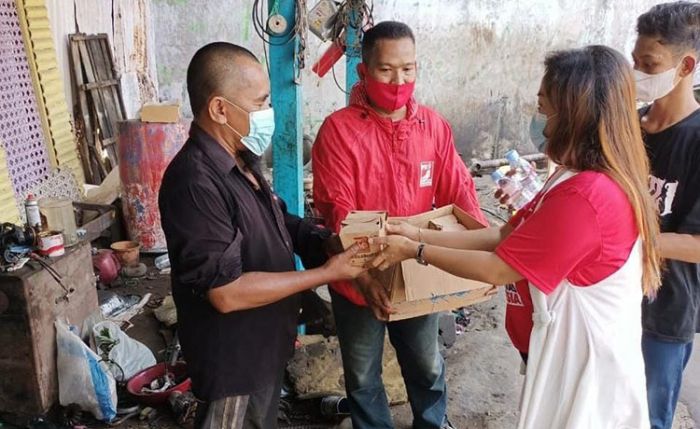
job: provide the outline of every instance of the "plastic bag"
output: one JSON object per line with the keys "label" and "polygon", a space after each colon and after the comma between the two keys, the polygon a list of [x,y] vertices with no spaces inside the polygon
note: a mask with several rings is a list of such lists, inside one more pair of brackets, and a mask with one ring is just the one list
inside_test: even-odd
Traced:
{"label": "plastic bag", "polygon": [[59,401],[62,406],[77,404],[83,410],[91,412],[97,419],[108,422],[113,420],[116,415],[117,397],[115,380],[107,367],[93,351],[62,321],[55,321],[57,345],[57,367],[59,383]]}
{"label": "plastic bag", "polygon": [[110,362],[110,368],[113,375],[118,381],[126,381],[142,370],[150,367],[156,365],[156,361],[155,357],[148,347],[138,341],[131,338],[122,331],[117,324],[111,321],[106,321],[95,324],[92,330],[95,348],[102,357]]}

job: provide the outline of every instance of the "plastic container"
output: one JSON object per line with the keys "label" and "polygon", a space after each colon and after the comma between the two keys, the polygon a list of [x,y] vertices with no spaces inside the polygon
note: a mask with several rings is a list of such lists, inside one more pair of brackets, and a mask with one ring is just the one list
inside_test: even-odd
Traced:
{"label": "plastic container", "polygon": [[522,186],[518,181],[511,177],[506,176],[502,171],[496,170],[491,174],[491,178],[502,191],[510,197],[510,203],[515,209],[519,209],[529,202],[529,199],[524,197],[522,191]]}
{"label": "plastic container", "polygon": [[542,189],[543,185],[536,170],[530,163],[530,162],[520,157],[519,153],[515,150],[511,150],[505,154],[505,156],[509,163],[511,168],[516,171],[515,177],[520,183],[524,194],[526,198],[531,199]]}
{"label": "plastic container", "polygon": [[39,202],[39,208],[42,218],[42,226],[44,230],[54,230],[63,232],[65,240],[65,245],[70,246],[76,244],[78,240],[76,221],[71,199],[42,198]]}
{"label": "plastic container", "polygon": [[154,264],[157,269],[161,270],[165,269],[170,268],[170,265],[169,254],[166,253],[166,254],[156,257],[154,261]]}
{"label": "plastic container", "polygon": [[114,252],[122,267],[133,267],[139,265],[139,258],[140,246],[138,242],[132,241],[122,241],[113,243],[110,247]]}
{"label": "plastic container", "polygon": [[[168,399],[173,392],[179,392],[183,393],[191,389],[191,379],[187,378],[180,383],[162,392],[152,393],[141,393],[143,387],[149,386],[151,382],[162,376],[166,373],[166,362],[161,362],[134,375],[127,383],[127,390],[136,400],[145,405],[156,407],[167,404]],[[175,365],[169,366],[167,368],[176,378],[181,377],[186,375],[186,364],[178,361]]]}

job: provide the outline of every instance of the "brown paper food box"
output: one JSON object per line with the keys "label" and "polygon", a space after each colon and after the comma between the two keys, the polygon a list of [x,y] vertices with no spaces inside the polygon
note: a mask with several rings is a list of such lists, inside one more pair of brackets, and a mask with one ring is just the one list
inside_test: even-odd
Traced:
{"label": "brown paper food box", "polygon": [[169,101],[171,102],[157,103],[147,103],[142,106],[140,113],[140,118],[141,122],[166,123],[177,123],[180,119],[180,103],[176,101]]}
{"label": "brown paper food box", "polygon": [[[390,321],[406,319],[432,313],[451,310],[489,300],[492,295],[488,293],[492,289],[492,285],[455,276],[430,265],[424,266],[413,259],[409,259],[383,272],[375,272],[382,284],[389,289],[391,302],[397,313],[390,316]],[[484,228],[481,224],[464,211],[453,205],[450,205],[415,216],[400,218],[388,218],[388,222],[401,220],[423,228],[427,228],[441,226],[444,230],[475,229]],[[358,212],[350,222],[350,224],[356,223],[358,219],[372,218],[365,212]],[[343,243],[345,248],[349,247],[352,243],[346,239]],[[377,236],[384,235],[383,231],[379,231]],[[341,240],[344,232],[341,228]],[[457,223],[453,223],[452,218],[456,219]]]}
{"label": "brown paper food box", "polygon": [[349,213],[345,220],[341,224],[341,229],[339,235],[344,249],[347,249],[354,244],[360,245],[360,250],[350,262],[355,266],[363,266],[368,262],[375,258],[379,253],[380,249],[378,245],[369,245],[369,239],[379,237],[385,235],[385,225],[387,217],[386,212],[372,211],[354,211]]}
{"label": "brown paper food box", "polygon": [[457,231],[468,230],[465,226],[461,224],[455,215],[451,214],[435,219],[430,220],[428,224],[428,228],[441,231]]}

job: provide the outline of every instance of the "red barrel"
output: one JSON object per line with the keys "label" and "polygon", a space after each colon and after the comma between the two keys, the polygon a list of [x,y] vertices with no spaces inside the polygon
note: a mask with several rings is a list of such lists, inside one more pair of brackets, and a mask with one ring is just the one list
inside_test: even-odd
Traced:
{"label": "red barrel", "polygon": [[184,121],[177,123],[144,123],[138,120],[130,120],[119,123],[118,153],[120,174],[122,185],[122,199],[124,215],[130,239],[139,242],[142,252],[158,253],[167,252],[166,241],[161,226],[158,197],[163,175],[167,166],[184,144],[188,137],[189,121]]}

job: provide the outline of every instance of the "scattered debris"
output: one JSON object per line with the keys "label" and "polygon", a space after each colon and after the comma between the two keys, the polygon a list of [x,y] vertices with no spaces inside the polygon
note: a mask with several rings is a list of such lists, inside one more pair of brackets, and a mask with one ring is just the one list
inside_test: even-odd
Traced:
{"label": "scattered debris", "polygon": [[155,258],[154,263],[155,267],[160,270],[163,270],[167,268],[170,268],[171,264],[170,266],[169,254],[166,253]]}
{"label": "scattered debris", "polygon": [[109,291],[104,291],[100,290],[98,293],[98,298],[101,311],[106,319],[119,323],[127,322],[142,311],[151,298],[152,294],[147,292],[143,297],[136,295],[129,295],[121,296]]}
{"label": "scattered debris", "polygon": [[120,329],[118,325],[111,321],[105,321],[96,324],[92,329],[94,347],[98,352],[104,362],[108,363],[111,370],[117,381],[124,382],[143,370],[151,367],[156,364],[156,359],[150,349],[140,342],[130,337]]}
{"label": "scattered debris", "polygon": [[182,425],[194,418],[197,408],[198,402],[193,393],[190,391],[182,393],[176,391],[171,394],[168,399],[168,402],[173,413],[178,423]]}
{"label": "scattered debris", "polygon": [[154,393],[160,393],[165,391],[175,386],[180,383],[186,379],[186,377],[181,377],[180,379],[176,379],[172,373],[167,373],[151,381],[149,385],[141,388],[141,393],[151,394]]}
{"label": "scattered debris", "polygon": [[333,395],[322,398],[320,405],[320,411],[322,416],[329,417],[340,417],[349,416],[350,412],[349,403],[346,397]]}
{"label": "scattered debris", "polygon": [[451,348],[456,341],[456,324],[455,317],[454,313],[450,312],[440,313],[438,322],[439,332],[439,344],[447,349]]}
{"label": "scattered debris", "polygon": [[148,269],[144,263],[139,263],[138,265],[132,266],[126,266],[122,268],[121,272],[122,276],[129,278],[141,278],[146,276]]}
{"label": "scattered debris", "polygon": [[162,303],[159,307],[154,310],[154,314],[157,319],[164,324],[169,327],[175,325],[177,322],[177,313],[174,301],[171,294],[163,299]]}

